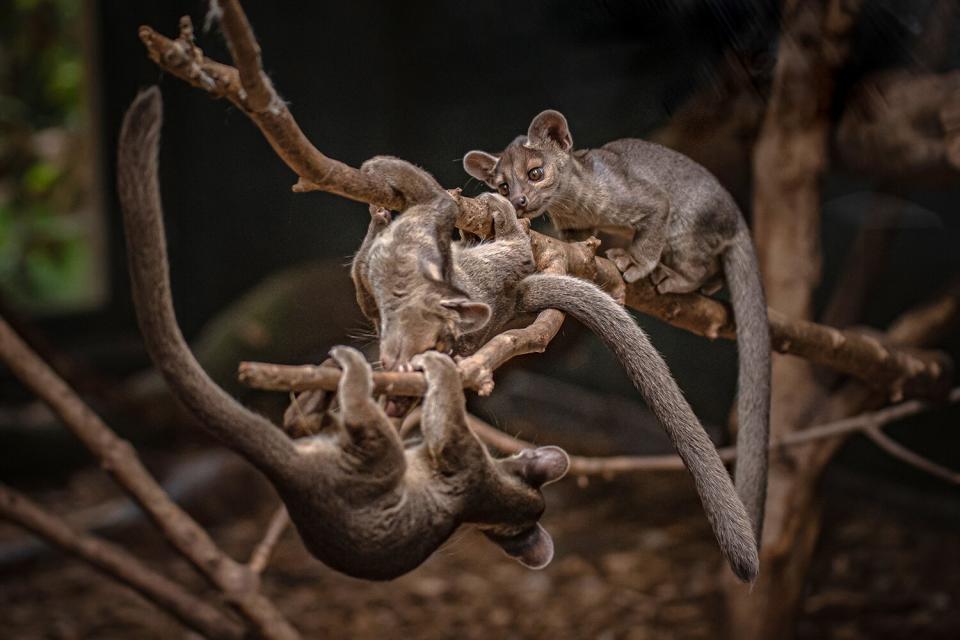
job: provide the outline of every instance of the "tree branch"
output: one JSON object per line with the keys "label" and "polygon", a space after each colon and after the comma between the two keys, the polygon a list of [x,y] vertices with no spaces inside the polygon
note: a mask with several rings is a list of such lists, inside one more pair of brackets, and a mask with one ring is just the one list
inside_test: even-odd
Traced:
{"label": "tree branch", "polygon": [[150,602],[188,627],[208,637],[233,640],[245,637],[243,628],[224,614],[162,575],[155,572],[121,547],[95,537],[75,532],[61,519],[43,509],[25,496],[0,483],[0,516],[20,526],[46,541],[79,558],[105,574],[128,586],[142,595]]}
{"label": "tree branch", "polygon": [[[193,43],[193,28],[188,16],[181,18],[179,37],[175,40],[168,39],[146,26],[140,28],[139,35],[154,62],[173,75],[218,97],[225,97],[253,120],[276,152],[296,174],[329,192],[358,201],[375,203],[379,206],[396,210],[405,208],[403,198],[389,187],[385,181],[363,175],[357,170],[324,155],[309,142],[283,102],[269,84],[264,88],[251,79],[261,78],[262,70],[250,66],[259,63],[259,55],[243,60],[245,68],[242,74],[234,67],[218,63],[203,56],[203,52]],[[241,33],[249,33],[242,41],[254,40],[238,2],[222,1],[224,34],[232,51],[244,51],[244,45],[235,43]],[[268,91],[268,98],[264,101],[263,90]],[[244,80],[251,84],[244,87]]]}
{"label": "tree branch", "polygon": [[[886,425],[905,418],[940,408],[944,405],[913,400],[896,405],[804,429],[770,441],[769,450],[775,455],[785,449],[817,441],[863,432],[872,438],[872,434]],[[598,456],[590,457],[571,455],[570,476],[600,475],[609,476],[617,473],[673,470],[682,471],[685,467],[678,455],[637,456]],[[508,435],[477,417],[470,415],[469,420],[470,427],[482,441],[504,453],[516,453],[524,449],[536,447],[533,443]],[[940,472],[932,472],[933,463],[928,463],[926,470],[955,484],[960,476],[939,466]],[[733,462],[736,458],[736,448],[731,446],[717,449],[723,462]],[[960,403],[960,386],[950,392],[947,399],[948,404]],[[914,458],[914,463],[920,457],[908,451]]]}
{"label": "tree branch", "polygon": [[[181,19],[181,34],[173,41],[144,26],[139,32],[152,60],[168,72],[217,97],[225,97],[245,112],[257,125],[278,154],[299,177],[296,191],[320,190],[395,210],[404,209],[402,198],[375,176],[370,176],[322,154],[309,141],[262,72],[258,47],[238,1],[223,2],[223,30],[233,53],[246,52],[236,59],[239,69],[207,59],[193,41],[193,33],[188,16]],[[896,398],[906,395],[934,395],[950,387],[949,369],[940,355],[903,353],[851,332],[841,332],[815,323],[794,321],[785,316],[771,313],[771,331],[775,348],[859,378]],[[732,315],[724,303],[696,294],[659,296],[647,281],[625,287],[615,266],[606,259],[594,257],[596,243],[568,244],[532,231],[531,242],[538,265],[561,262],[567,274],[595,280],[632,308],[708,338],[735,336]],[[491,218],[484,204],[451,191],[461,208],[456,226],[484,238],[490,236]],[[470,386],[487,392],[491,381],[483,375],[484,362],[471,361],[465,371]],[[251,94],[270,93],[267,107],[252,103]],[[555,317],[536,326],[537,332],[552,328],[559,320]],[[423,389],[422,382],[409,379],[402,383],[405,388]],[[243,376],[257,375],[248,367]],[[535,345],[537,338],[527,335],[515,345],[530,337]]]}
{"label": "tree branch", "polygon": [[130,443],[121,439],[34,353],[26,346],[0,317],[0,357],[17,377],[54,411],[64,423],[99,460],[101,464],[148,515],[175,549],[193,564],[200,574],[223,592],[228,602],[265,638],[296,639],[299,635],[270,601],[259,592],[257,576],[246,567],[225,555],[202,528],[185,512],[173,502],[142,464]]}
{"label": "tree branch", "polygon": [[[952,359],[943,352],[902,347],[880,336],[853,329],[840,330],[808,321],[791,319],[772,309],[769,313],[773,347],[776,352],[794,355],[857,378],[896,401],[911,397],[940,398],[949,388],[953,372]],[[703,337],[736,339],[732,313],[726,304],[698,294],[657,294],[647,282],[627,286],[627,305]],[[545,311],[534,323],[523,329],[509,331],[494,338],[473,356],[460,362],[461,374],[466,388],[475,389],[485,396],[492,388],[492,372],[511,358],[525,353],[540,352],[559,329],[563,317],[547,316]],[[252,388],[280,391],[301,391],[311,389],[335,390],[339,379],[339,369],[306,365],[296,366],[249,362],[239,364],[239,380]],[[421,373],[374,372],[376,392],[397,395],[421,396],[427,390]],[[957,300],[939,305],[958,304]]]}
{"label": "tree branch", "polygon": [[273,551],[277,543],[290,522],[289,515],[285,506],[281,505],[272,516],[262,539],[253,552],[248,563],[250,570],[260,575],[268,564]]}
{"label": "tree branch", "polygon": [[884,433],[879,428],[873,427],[865,430],[865,434],[879,447],[892,456],[927,473],[953,484],[960,484],[960,474],[940,465],[935,463],[898,443]]}

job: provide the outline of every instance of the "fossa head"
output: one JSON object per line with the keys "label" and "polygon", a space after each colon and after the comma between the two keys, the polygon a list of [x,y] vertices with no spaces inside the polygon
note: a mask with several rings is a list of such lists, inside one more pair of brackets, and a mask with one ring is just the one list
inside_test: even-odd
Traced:
{"label": "fossa head", "polygon": [[535,117],[530,125],[526,136],[519,136],[498,156],[477,150],[468,152],[463,159],[463,165],[468,174],[484,182],[512,203],[520,216],[530,218],[543,214],[562,185],[563,171],[573,147],[571,134],[565,117],[556,110],[545,110]]}
{"label": "fossa head", "polygon": [[429,350],[452,354],[458,339],[462,334],[480,330],[490,319],[490,308],[484,303],[475,301],[452,285],[449,231],[451,227],[443,220],[434,220],[440,213],[430,209],[430,205],[418,205],[402,214],[377,237],[370,249],[366,262],[366,279],[379,314],[375,321],[380,339],[380,358],[384,369],[408,369],[414,356]]}

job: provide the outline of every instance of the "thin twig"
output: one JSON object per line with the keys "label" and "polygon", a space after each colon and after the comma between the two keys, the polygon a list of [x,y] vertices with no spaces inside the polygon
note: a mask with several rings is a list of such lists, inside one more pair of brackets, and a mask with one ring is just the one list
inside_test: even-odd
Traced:
{"label": "thin twig", "polygon": [[147,600],[185,625],[207,637],[234,640],[246,637],[242,626],[179,585],[151,569],[121,547],[93,536],[76,532],[64,521],[6,485],[0,484],[0,516],[22,527],[48,542],[77,557],[143,595]]}
{"label": "thin twig", "polygon": [[[192,30],[182,26],[179,39],[171,40],[144,26],[139,33],[151,58],[162,69],[215,96],[226,98],[243,110],[261,130],[276,152],[299,177],[297,191],[320,190],[395,210],[404,209],[403,198],[377,177],[362,174],[356,169],[322,154],[310,143],[281,99],[267,83],[271,98],[264,109],[253,103],[249,93],[264,91],[258,55],[243,55],[242,70],[210,60],[193,42]],[[777,351],[799,356],[857,378],[897,399],[909,396],[935,396],[949,388],[951,370],[942,354],[916,353],[886,345],[854,331],[840,331],[823,325],[795,320],[770,310],[772,344]],[[647,281],[627,286],[625,296],[628,306],[679,327],[710,338],[736,336],[731,312],[724,303],[697,294],[658,295]],[[570,257],[566,273],[592,279],[613,289],[614,296],[623,297],[623,285],[612,263],[603,258],[582,259],[583,250],[531,231],[531,241],[537,261],[544,252]],[[252,50],[256,42],[237,1],[224,2],[223,27],[232,51]],[[460,208],[458,227],[484,238],[490,233],[490,216],[486,206],[475,200],[455,194]],[[423,386],[420,380],[408,383]],[[323,385],[303,388],[330,388]]]}
{"label": "thin twig", "polygon": [[877,427],[865,429],[866,436],[887,453],[896,458],[927,473],[953,484],[960,484],[960,474],[938,464],[905,447],[888,436]]}
{"label": "thin twig", "polygon": [[[858,432],[869,433],[895,421],[943,406],[914,400],[795,432],[770,442],[769,449],[774,454],[787,448]],[[642,456],[604,456],[588,457],[571,455],[570,472],[571,476],[600,475],[613,475],[617,473],[673,470],[682,471],[685,467],[678,455]],[[521,450],[536,447],[533,443],[509,435],[471,414],[468,423],[476,435],[487,444],[505,453],[515,453]],[[733,462],[736,457],[736,447],[725,447],[717,450],[723,462]],[[947,401],[950,405],[960,401],[960,386],[950,392]],[[945,469],[946,474],[933,473],[952,482],[957,475]]]}
{"label": "thin twig", "polygon": [[147,514],[177,551],[192,563],[201,575],[223,592],[228,602],[264,636],[270,638],[294,639],[300,637],[270,601],[259,592],[257,576],[246,567],[225,555],[202,528],[172,500],[142,464],[131,443],[119,438],[12,330],[0,317],[0,357],[17,377],[55,412],[63,422],[99,460],[102,465]]}
{"label": "thin twig", "polygon": [[268,564],[275,546],[284,532],[290,521],[286,507],[281,505],[272,516],[262,539],[251,555],[248,566],[254,573],[261,574]]}
{"label": "thin twig", "polygon": [[245,102],[253,112],[261,112],[269,108],[277,109],[272,103],[279,100],[268,77],[262,69],[261,52],[259,45],[254,36],[248,20],[242,8],[237,0],[221,0],[222,13],[221,24],[231,57],[235,61],[239,74],[241,84],[246,93]]}

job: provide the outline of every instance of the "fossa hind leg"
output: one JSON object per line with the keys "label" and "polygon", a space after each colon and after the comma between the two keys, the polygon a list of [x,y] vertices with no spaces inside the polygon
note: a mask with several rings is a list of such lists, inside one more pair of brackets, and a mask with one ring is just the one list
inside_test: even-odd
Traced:
{"label": "fossa hind leg", "polygon": [[423,401],[421,428],[425,444],[438,469],[444,472],[466,471],[472,467],[471,462],[483,456],[483,449],[467,425],[465,402],[460,376],[456,365],[449,356],[435,351],[429,351],[415,357],[411,362],[415,367],[423,370],[428,388]]}
{"label": "fossa hind leg", "polygon": [[688,293],[700,290],[711,293],[718,291],[721,283],[719,276],[719,262],[716,255],[705,253],[705,249],[697,238],[689,237],[671,239],[671,246],[661,261],[652,272],[650,278],[658,293]]}
{"label": "fossa hind leg", "polygon": [[338,346],[331,349],[331,355],[343,371],[338,387],[337,398],[340,409],[340,419],[349,442],[345,449],[353,457],[371,462],[387,471],[399,471],[401,476],[404,468],[402,446],[398,434],[383,410],[372,398],[373,384],[371,367],[360,352],[350,347]]}

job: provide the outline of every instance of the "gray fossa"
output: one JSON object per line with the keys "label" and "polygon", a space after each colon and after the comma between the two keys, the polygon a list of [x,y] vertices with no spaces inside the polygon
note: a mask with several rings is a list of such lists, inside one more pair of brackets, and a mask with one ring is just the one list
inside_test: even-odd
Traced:
{"label": "gray fossa", "polygon": [[510,202],[497,194],[484,194],[494,217],[494,240],[472,245],[451,241],[458,208],[453,200],[429,174],[398,158],[378,157],[365,162],[360,171],[380,176],[404,197],[409,207],[394,219],[385,211],[372,208],[368,233],[354,260],[352,270],[360,306],[379,332],[382,363],[388,368],[403,368],[416,354],[433,349],[465,357],[519,317],[553,307],[571,315],[597,334],[622,362],[628,374],[666,430],[690,472],[722,552],[739,578],[752,581],[758,571],[758,554],[750,520],[713,445],[673,379],[665,362],[629,314],[608,295],[591,283],[574,277],[536,273],[529,239]]}
{"label": "gray fossa", "polygon": [[118,191],[122,207],[135,306],[148,351],[178,399],[198,417],[206,430],[254,464],[269,480],[282,499],[308,551],[327,565],[352,577],[381,580],[394,578],[419,566],[463,524],[474,524],[507,553],[531,568],[544,567],[553,556],[553,542],[538,522],[545,508],[540,486],[563,477],[570,463],[559,447],[531,448],[511,457],[494,460],[468,427],[459,372],[450,356],[434,352],[422,354],[411,363],[424,371],[427,385],[421,424],[422,442],[406,446],[372,395],[372,369],[357,350],[342,346],[332,349],[332,357],[343,369],[338,392],[340,412],[332,426],[320,434],[293,440],[261,416],[243,407],[209,378],[192,355],[178,327],[173,308],[157,170],[162,103],[156,86],[139,94],[125,116],[118,151]]}
{"label": "gray fossa", "polygon": [[522,216],[532,218],[548,212],[557,229],[569,231],[602,229],[624,231],[634,236],[628,249],[610,249],[608,253],[629,283],[648,276],[659,293],[716,292],[722,285],[721,274],[729,287],[736,322],[739,364],[737,413],[740,427],[737,445],[736,487],[750,514],[759,546],[766,498],[770,389],[770,339],[765,298],[749,230],[733,198],[705,168],[683,155],[659,145],[636,139],[619,139],[596,149],[574,150],[568,123],[561,113],[548,109],[534,118],[526,135],[517,137],[498,157],[482,151],[469,151],[462,160],[466,171],[510,200]]}

